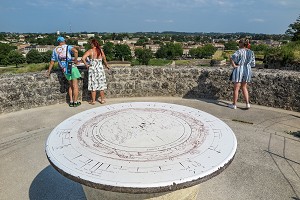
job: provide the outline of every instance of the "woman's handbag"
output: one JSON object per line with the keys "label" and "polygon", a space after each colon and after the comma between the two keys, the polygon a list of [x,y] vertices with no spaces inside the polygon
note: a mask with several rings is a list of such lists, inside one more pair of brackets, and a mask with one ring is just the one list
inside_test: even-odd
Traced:
{"label": "woman's handbag", "polygon": [[68,47],[67,45],[66,56],[66,69],[65,74],[72,74],[72,72],[73,62],[72,61],[68,61]]}

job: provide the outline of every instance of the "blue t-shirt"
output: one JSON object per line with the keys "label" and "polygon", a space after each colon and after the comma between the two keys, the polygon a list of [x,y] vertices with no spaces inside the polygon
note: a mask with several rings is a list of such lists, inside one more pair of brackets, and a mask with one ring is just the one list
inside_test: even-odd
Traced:
{"label": "blue t-shirt", "polygon": [[[59,46],[58,46],[53,50],[51,59],[52,61],[56,61],[58,62],[60,67],[65,71],[65,70],[67,66],[67,62],[73,61],[72,60],[72,53],[71,48],[72,50],[73,46],[64,44],[65,45]],[[67,48],[68,46],[68,52],[66,55]],[[67,54],[67,59],[66,57]]]}

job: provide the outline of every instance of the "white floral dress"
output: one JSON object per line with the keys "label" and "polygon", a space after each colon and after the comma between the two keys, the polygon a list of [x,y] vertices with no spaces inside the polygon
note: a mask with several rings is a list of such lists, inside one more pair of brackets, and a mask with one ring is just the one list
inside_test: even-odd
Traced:
{"label": "white floral dress", "polygon": [[93,54],[92,52],[92,57],[90,65],[88,72],[88,90],[90,91],[94,91],[107,89],[106,78],[103,64],[102,63],[102,58],[93,59]]}

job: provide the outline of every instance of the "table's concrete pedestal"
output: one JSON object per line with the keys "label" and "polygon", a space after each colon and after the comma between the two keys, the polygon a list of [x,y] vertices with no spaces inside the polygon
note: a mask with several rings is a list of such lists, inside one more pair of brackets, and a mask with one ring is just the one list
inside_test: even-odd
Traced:
{"label": "table's concrete pedestal", "polygon": [[82,184],[87,200],[196,200],[198,193],[199,189],[199,185],[198,185],[183,189],[169,192],[156,193],[146,194],[138,194],[120,193],[107,191],[96,189],[83,185]]}

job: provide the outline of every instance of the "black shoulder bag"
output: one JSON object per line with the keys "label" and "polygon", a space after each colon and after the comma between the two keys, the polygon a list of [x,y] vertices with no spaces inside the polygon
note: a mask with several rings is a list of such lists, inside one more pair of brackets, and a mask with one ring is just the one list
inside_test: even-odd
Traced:
{"label": "black shoulder bag", "polygon": [[65,73],[68,74],[72,74],[72,70],[73,62],[72,61],[68,61],[68,46],[67,44],[66,57],[66,69]]}

